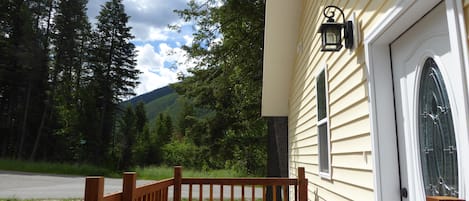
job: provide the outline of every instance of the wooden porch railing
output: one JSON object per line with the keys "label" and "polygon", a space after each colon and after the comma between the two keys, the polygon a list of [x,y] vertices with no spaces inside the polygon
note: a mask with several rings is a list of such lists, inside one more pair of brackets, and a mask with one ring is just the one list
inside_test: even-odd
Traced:
{"label": "wooden porch railing", "polygon": [[[86,180],[84,201],[169,201],[167,200],[181,201],[182,197],[186,198],[190,201],[203,201],[207,200],[212,201],[232,201],[236,200],[245,201],[267,200],[276,201],[289,201],[291,197],[295,201],[307,201],[307,180],[305,176],[304,168],[298,168],[298,178],[182,178],[182,167],[175,167],[174,172],[174,177],[170,179],[159,181],[136,188],[136,173],[132,172],[124,173],[123,180],[123,191],[118,193],[111,194],[104,196],[104,177],[87,177]],[[208,195],[204,195],[204,189],[208,189]],[[193,193],[199,194],[194,198]],[[219,194],[215,195],[215,188]],[[229,192],[229,196],[225,194],[225,191]],[[262,195],[257,197],[261,190]],[[171,195],[170,190],[172,190],[172,198]],[[245,192],[250,190],[252,192]]]}

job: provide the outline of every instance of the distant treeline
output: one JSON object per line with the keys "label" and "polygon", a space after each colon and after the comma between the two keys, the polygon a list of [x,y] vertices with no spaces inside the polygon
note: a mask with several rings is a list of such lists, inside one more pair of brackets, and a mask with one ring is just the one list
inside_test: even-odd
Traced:
{"label": "distant treeline", "polygon": [[10,158],[58,161],[72,161],[115,166],[116,156],[114,149],[118,146],[116,141],[118,104],[123,98],[133,94],[133,88],[138,84],[137,80],[139,72],[136,68],[136,55],[135,46],[130,42],[133,38],[127,24],[129,17],[125,12],[122,0],[110,0],[103,4],[95,25],[91,27],[86,14],[87,0],[75,0],[71,1],[59,0],[3,0],[0,4],[0,145],[0,156]]}
{"label": "distant treeline", "polygon": [[[119,104],[123,98],[133,94],[139,72],[135,68],[135,48],[131,41],[133,37],[127,24],[128,17],[120,0],[110,0],[103,5],[95,25],[91,26],[86,16],[86,0],[34,0],[30,1],[8,0],[0,2],[0,157],[37,160],[60,161],[74,161],[121,169],[155,164],[178,165],[203,169],[216,169],[229,168],[248,174],[265,175],[267,159],[267,126],[260,114],[264,25],[264,0],[223,0],[221,5],[217,0],[209,0],[199,3],[190,0],[187,9],[175,11],[183,20],[195,23],[197,28],[192,45],[182,47],[197,66],[189,70],[189,75],[180,75],[180,82],[171,86],[180,96],[181,109],[175,114],[160,113],[154,121],[146,120],[145,104],[138,101]],[[143,97],[143,103],[152,97]],[[177,30],[177,26],[170,27]]]}

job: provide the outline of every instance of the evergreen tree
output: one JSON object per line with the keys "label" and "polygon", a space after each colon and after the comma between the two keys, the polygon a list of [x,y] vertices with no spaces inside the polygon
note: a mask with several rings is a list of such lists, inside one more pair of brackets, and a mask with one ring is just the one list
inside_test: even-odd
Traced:
{"label": "evergreen tree", "polygon": [[89,60],[88,52],[90,47],[91,28],[86,13],[86,8],[87,0],[61,0],[59,2],[55,17],[54,52],[55,54],[54,67],[52,71],[52,80],[54,88],[52,89],[53,101],[55,106],[55,110],[59,124],[56,134],[62,137],[63,146],[68,148],[66,153],[70,154],[70,159],[78,159],[82,158],[83,150],[82,143],[85,138],[82,128],[87,119],[83,118],[83,107],[87,105],[82,97],[82,92],[90,77]]}
{"label": "evergreen tree", "polygon": [[136,144],[134,148],[133,153],[136,164],[143,165],[148,164],[150,147],[150,130],[148,125],[148,121],[146,116],[145,105],[143,102],[138,102],[135,108],[136,124],[136,140]]}
{"label": "evergreen tree", "polygon": [[2,11],[1,17],[0,40],[1,45],[0,52],[0,95],[0,121],[0,129],[3,135],[1,136],[2,146],[1,155],[11,157],[23,158],[30,149],[34,131],[38,128],[40,113],[44,106],[44,96],[46,92],[47,76],[47,54],[46,31],[39,25],[38,21],[47,17],[43,15],[47,12],[39,5],[43,5],[43,1],[35,0],[37,1],[1,1],[0,6]]}
{"label": "evergreen tree", "polygon": [[[97,106],[100,110],[96,114],[99,116],[98,127],[94,135],[95,141],[100,146],[96,146],[94,153],[97,156],[103,153],[107,153],[113,129],[113,125],[117,104],[121,98],[134,94],[132,89],[137,86],[137,82],[139,71],[135,68],[136,64],[136,56],[135,47],[130,41],[134,38],[130,32],[131,28],[127,26],[129,16],[125,13],[123,4],[121,0],[110,0],[103,5],[98,17],[97,28],[94,33],[93,49],[91,61],[91,66],[93,77],[92,84],[97,95]],[[95,157],[97,163],[101,162],[103,158]]]}
{"label": "evergreen tree", "polygon": [[125,110],[123,115],[118,124],[119,128],[119,135],[121,139],[121,155],[119,165],[119,170],[126,170],[134,164],[133,150],[135,145],[136,135],[137,130],[136,127],[137,119],[133,108],[129,105]]}
{"label": "evergreen tree", "polygon": [[[209,0],[198,3],[193,0],[188,3],[188,9],[176,11],[184,20],[195,22],[199,28],[195,34],[192,45],[183,48],[191,58],[198,62],[195,68],[190,70],[191,76],[181,76],[183,82],[173,85],[176,91],[192,99],[196,107],[203,108],[214,111],[214,115],[207,115],[204,121],[206,125],[205,132],[201,134],[208,139],[204,144],[210,147],[211,154],[214,158],[209,161],[212,167],[221,168],[225,166],[225,161],[243,171],[250,173],[261,174],[265,173],[267,141],[266,123],[260,116],[261,100],[262,68],[264,25],[264,0],[225,0],[221,1]],[[194,124],[194,129],[203,127],[198,124]]]}
{"label": "evergreen tree", "polygon": [[135,109],[136,119],[136,124],[137,132],[140,134],[142,134],[145,126],[148,120],[146,116],[145,105],[143,102],[139,102],[136,106]]}

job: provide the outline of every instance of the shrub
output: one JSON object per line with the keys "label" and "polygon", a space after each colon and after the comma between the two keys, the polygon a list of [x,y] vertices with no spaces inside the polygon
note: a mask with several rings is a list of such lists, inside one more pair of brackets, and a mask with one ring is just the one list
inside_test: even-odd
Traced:
{"label": "shrub", "polygon": [[174,166],[179,165],[187,167],[201,167],[202,164],[200,155],[201,153],[200,149],[193,143],[185,138],[179,140],[174,140],[170,143],[163,146],[162,150],[164,163],[169,166]]}

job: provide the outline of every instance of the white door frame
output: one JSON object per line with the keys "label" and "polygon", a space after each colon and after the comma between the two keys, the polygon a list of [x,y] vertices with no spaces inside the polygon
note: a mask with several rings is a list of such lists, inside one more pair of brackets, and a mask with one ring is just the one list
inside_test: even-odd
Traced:
{"label": "white door frame", "polygon": [[[369,103],[371,126],[372,149],[374,182],[375,200],[384,201],[393,201],[400,200],[400,188],[396,133],[396,127],[390,52],[389,44],[397,38],[441,1],[439,0],[398,0],[392,8],[385,13],[383,22],[379,23],[370,33],[365,36],[364,42],[368,81],[369,93]],[[468,106],[469,82],[469,63],[467,42],[462,3],[461,0],[445,0],[446,11],[449,29],[451,51],[456,51],[459,55],[460,60],[456,62],[463,66],[461,77],[462,76],[464,93],[458,101],[463,101],[466,106],[464,111],[460,111],[459,116],[465,118],[460,121],[458,127],[455,127],[456,136],[461,144],[469,145],[468,135],[469,131],[469,126],[467,120],[469,116]],[[459,162],[462,167],[469,168],[469,146],[459,146],[458,158]],[[460,195],[465,197],[469,195],[469,188],[464,186],[460,186]],[[464,168],[460,167],[462,171],[460,176],[467,182],[469,181],[469,174],[464,174]],[[458,133],[466,133],[463,135],[458,135]],[[466,157],[461,157],[464,153]]]}

